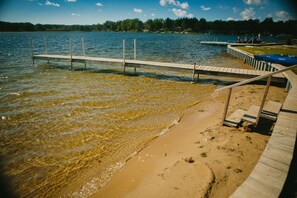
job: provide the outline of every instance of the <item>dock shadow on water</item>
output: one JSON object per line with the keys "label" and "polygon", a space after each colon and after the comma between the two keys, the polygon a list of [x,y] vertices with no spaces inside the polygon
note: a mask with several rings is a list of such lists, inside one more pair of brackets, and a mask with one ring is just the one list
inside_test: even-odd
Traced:
{"label": "dock shadow on water", "polygon": [[[43,63],[41,68],[48,69],[57,69],[70,71],[85,72],[105,74],[110,75],[114,75],[114,74],[132,77],[146,77],[160,80],[164,80],[180,82],[190,82],[195,84],[208,85],[225,86],[233,84],[241,80],[239,79],[235,80],[233,79],[221,77],[216,77],[204,76],[198,80],[195,75],[194,81],[193,81],[191,72],[170,72],[166,71],[167,74],[161,74],[163,70],[149,69],[144,69],[138,67],[136,72],[132,71],[134,67],[129,67],[125,73],[123,70],[123,66],[116,64],[112,64],[108,65],[102,64],[93,65],[90,67],[85,67],[77,66],[71,70],[67,64],[62,65],[60,64],[47,63]],[[265,84],[262,82],[258,82],[258,84]],[[104,65],[103,68],[100,68],[100,65]]]}

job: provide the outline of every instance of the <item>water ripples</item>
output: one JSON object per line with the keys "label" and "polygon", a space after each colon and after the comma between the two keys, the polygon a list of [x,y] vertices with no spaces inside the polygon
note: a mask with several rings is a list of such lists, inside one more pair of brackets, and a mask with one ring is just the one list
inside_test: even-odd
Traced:
{"label": "water ripples", "polygon": [[[129,76],[123,76],[120,65],[88,64],[88,69],[80,69],[84,66],[75,65],[76,71],[68,71],[69,63],[66,62],[58,65],[54,62],[38,62],[34,67],[30,58],[29,38],[33,38],[34,53],[44,53],[44,38],[48,37],[48,53],[69,54],[69,33],[0,33],[0,139],[1,158],[2,170],[11,180],[12,186],[21,197],[66,197],[70,196],[83,197],[90,195],[107,182],[116,171],[125,165],[125,161],[132,156],[156,136],[166,133],[169,127],[176,123],[182,115],[184,110],[198,103],[205,98],[214,90],[215,86],[210,84],[189,84],[191,74],[171,71],[162,72],[152,69],[141,69],[139,73]],[[72,33],[73,45],[73,51],[75,55],[81,55],[81,36],[85,36],[85,47],[87,55],[106,57],[121,58],[122,39],[126,39],[127,47],[127,58],[133,58],[133,38],[137,37],[138,52],[137,57],[143,60],[150,60],[189,63],[200,61],[204,63],[214,63],[228,60],[230,64],[238,64],[231,59],[219,56],[223,53],[222,48],[207,47],[199,45],[199,41],[207,36],[200,35],[180,35],[112,33]]]}

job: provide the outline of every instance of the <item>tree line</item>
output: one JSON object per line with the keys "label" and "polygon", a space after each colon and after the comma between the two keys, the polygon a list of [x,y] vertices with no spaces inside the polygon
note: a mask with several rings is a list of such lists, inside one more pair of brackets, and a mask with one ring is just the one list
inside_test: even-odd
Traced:
{"label": "tree line", "polygon": [[195,18],[184,18],[172,19],[168,18],[164,19],[156,18],[158,19],[150,19],[144,22],[138,19],[127,19],[114,22],[112,21],[107,21],[103,24],[83,25],[60,25],[38,24],[35,25],[31,23],[13,23],[0,21],[0,31],[4,32],[11,31],[87,31],[95,31],[138,32],[171,32],[186,33],[184,32],[193,33],[212,33],[235,34],[256,34],[260,33],[269,34],[290,34],[297,35],[297,20],[279,21],[275,22],[272,18],[267,18],[262,21],[256,19],[233,21],[225,21],[219,20],[211,21],[207,21],[203,18],[199,19]]}

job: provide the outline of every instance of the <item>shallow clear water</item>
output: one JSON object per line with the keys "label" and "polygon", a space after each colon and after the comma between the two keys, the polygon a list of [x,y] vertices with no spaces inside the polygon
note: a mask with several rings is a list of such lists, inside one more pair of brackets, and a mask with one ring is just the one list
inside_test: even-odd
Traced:
{"label": "shallow clear water", "polygon": [[184,110],[206,98],[216,87],[208,81],[201,84],[193,84],[189,83],[192,74],[171,71],[147,69],[139,69],[136,75],[123,76],[121,65],[95,64],[88,64],[85,70],[83,64],[75,63],[75,71],[70,71],[68,61],[60,64],[54,62],[38,61],[33,67],[28,39],[32,38],[34,53],[45,53],[45,38],[47,38],[48,54],[69,54],[69,35],[73,36],[73,55],[82,55],[81,37],[84,36],[86,55],[91,56],[122,58],[122,39],[126,39],[127,47],[127,58],[133,58],[133,39],[137,38],[137,58],[141,60],[149,60],[188,63],[198,62],[207,65],[238,67],[239,61],[227,55],[225,47],[203,46],[199,44],[201,40],[236,40],[233,36],[194,35],[127,33],[57,33],[53,32],[45,33],[0,33],[0,156],[1,170],[10,180],[11,187],[22,197],[45,197],[68,196],[80,197],[91,195],[109,180],[113,173],[124,165],[126,159],[132,156],[148,142],[153,138],[167,131],[170,126],[177,123]]}

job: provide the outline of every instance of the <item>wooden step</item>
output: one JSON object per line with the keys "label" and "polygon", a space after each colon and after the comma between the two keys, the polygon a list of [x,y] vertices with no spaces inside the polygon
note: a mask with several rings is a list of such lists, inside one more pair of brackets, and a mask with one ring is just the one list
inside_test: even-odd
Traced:
{"label": "wooden step", "polygon": [[277,116],[280,111],[281,107],[282,107],[282,103],[272,101],[268,101],[266,105],[264,107],[262,111],[262,113],[266,114],[273,115]]}
{"label": "wooden step", "polygon": [[233,127],[236,127],[241,123],[242,119],[242,118],[246,112],[247,111],[240,109],[238,109],[232,113],[224,122],[224,126],[225,125]]}
{"label": "wooden step", "polygon": [[[274,121],[276,121],[278,114],[279,113],[282,106],[282,104],[278,102],[270,101],[268,101],[264,107],[260,116],[267,119]],[[248,110],[244,116],[243,115],[242,120],[247,121],[252,123],[256,123],[256,119],[259,111],[259,106],[253,105],[248,109]]]}
{"label": "wooden step", "polygon": [[253,105],[252,105],[244,115],[242,118],[243,121],[247,121],[251,123],[255,123],[254,124],[256,123],[256,119],[259,111],[259,106]]}

